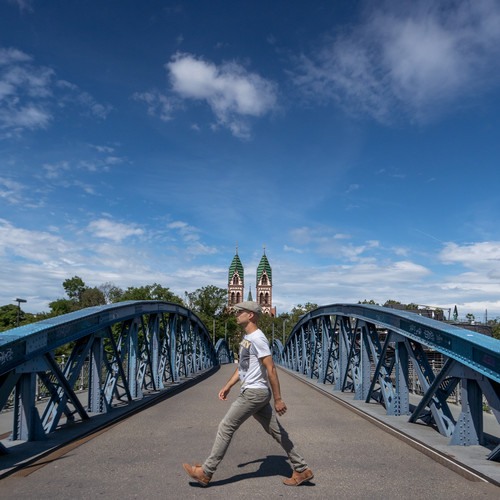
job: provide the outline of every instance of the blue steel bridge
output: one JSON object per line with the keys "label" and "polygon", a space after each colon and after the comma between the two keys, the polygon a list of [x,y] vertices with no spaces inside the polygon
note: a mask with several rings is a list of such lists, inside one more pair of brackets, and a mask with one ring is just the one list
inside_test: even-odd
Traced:
{"label": "blue steel bridge", "polygon": [[[455,446],[485,445],[484,461],[500,461],[499,427],[500,419],[500,341],[480,334],[407,312],[369,305],[333,304],[319,307],[302,317],[283,344],[279,339],[272,339],[272,353],[275,363],[315,384],[333,395],[352,394],[358,408],[379,406],[385,414],[417,426],[427,425],[447,439],[451,456]],[[0,444],[0,454],[13,454],[17,443],[34,446],[60,430],[63,422],[89,421],[134,403],[152,393],[160,395],[220,365],[234,362],[226,340],[221,339],[214,345],[206,327],[193,312],[177,304],[157,301],[132,301],[90,308],[0,333],[0,406],[12,405],[10,431]],[[65,345],[71,345],[71,354],[62,368],[54,359],[54,349]],[[494,414],[496,432],[484,430],[485,406]],[[459,390],[461,394],[461,408],[452,412],[450,397]],[[47,398],[37,402],[37,383],[43,384]],[[422,394],[417,398],[410,392],[416,378]],[[442,362],[436,370],[433,361],[438,357]],[[75,389],[80,386],[88,388],[83,394]]]}

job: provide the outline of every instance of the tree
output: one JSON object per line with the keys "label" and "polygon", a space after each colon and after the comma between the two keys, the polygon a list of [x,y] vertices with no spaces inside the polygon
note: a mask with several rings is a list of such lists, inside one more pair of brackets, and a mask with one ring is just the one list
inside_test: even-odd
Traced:
{"label": "tree", "polygon": [[[13,328],[17,327],[17,321],[18,307],[12,304],[8,304],[0,307],[0,331],[4,331]],[[22,316],[20,314],[20,321]]]}
{"label": "tree", "polygon": [[500,339],[500,323],[499,318],[497,318],[493,320],[489,320],[488,323],[492,328],[492,336],[495,338]]}
{"label": "tree", "polygon": [[108,304],[118,302],[123,294],[123,290],[110,282],[105,282],[97,288],[103,293],[105,299],[105,303]]}
{"label": "tree", "polygon": [[[17,321],[18,310],[18,306],[12,304],[8,304],[0,307],[0,332],[3,331],[9,330],[18,326]],[[35,314],[24,312],[21,308],[19,311],[19,326],[21,326],[38,321],[46,318],[46,314],[43,313]]]}
{"label": "tree", "polygon": [[81,308],[85,308],[90,307],[106,304],[106,300],[104,294],[99,288],[95,287],[96,288],[88,288],[82,292],[81,297],[80,304]]}
{"label": "tree", "polygon": [[225,337],[227,328],[227,333],[228,339],[234,345],[235,336],[237,333],[237,325],[234,316],[230,315],[226,309],[227,299],[227,290],[213,285],[209,285],[198,289],[191,293],[185,292],[185,305],[196,313],[208,330],[213,336],[214,321],[215,319],[215,335],[216,339]]}
{"label": "tree", "polygon": [[128,287],[126,291],[113,302],[133,300],[157,300],[176,303],[183,305],[183,300],[168,289],[156,283],[155,282],[153,285],[147,285],[140,287]]}
{"label": "tree", "polygon": [[76,299],[80,302],[82,294],[87,288],[81,277],[75,275],[73,278],[66,279],[62,284],[64,289],[66,293],[70,299]]}
{"label": "tree", "polygon": [[76,300],[72,299],[68,300],[69,299],[59,299],[48,303],[51,311],[50,316],[57,316],[68,313],[73,312],[80,309],[79,304]]}
{"label": "tree", "polygon": [[186,293],[187,308],[188,307],[194,311],[209,317],[213,317],[219,315],[225,311],[227,300],[227,290],[213,285],[209,285],[198,289],[191,293]]}
{"label": "tree", "polygon": [[390,305],[401,305],[401,302],[395,300],[389,299],[384,303],[383,307],[388,307]]}
{"label": "tree", "polygon": [[303,305],[299,304],[293,308],[292,309],[290,317],[290,320],[293,324],[294,325],[300,320],[301,316],[302,316],[315,309],[319,306],[318,305],[313,303],[308,302]]}

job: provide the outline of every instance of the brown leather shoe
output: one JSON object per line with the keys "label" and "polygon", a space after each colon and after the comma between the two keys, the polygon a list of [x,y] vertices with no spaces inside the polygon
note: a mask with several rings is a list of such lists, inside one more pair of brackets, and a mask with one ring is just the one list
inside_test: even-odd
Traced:
{"label": "brown leather shoe", "polygon": [[312,479],[313,479],[314,475],[311,470],[308,468],[302,472],[298,472],[294,471],[291,478],[284,479],[283,483],[286,485],[293,486],[297,486],[303,483]]}
{"label": "brown leather shoe", "polygon": [[206,487],[209,483],[211,479],[211,476],[207,476],[204,472],[201,466],[195,462],[194,467],[186,463],[182,464],[185,470],[189,476],[200,484],[201,486]]}

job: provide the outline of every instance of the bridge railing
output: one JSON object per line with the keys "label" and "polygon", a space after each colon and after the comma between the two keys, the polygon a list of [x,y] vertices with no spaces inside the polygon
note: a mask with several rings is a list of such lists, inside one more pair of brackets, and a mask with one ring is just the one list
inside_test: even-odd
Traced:
{"label": "bridge railing", "polygon": [[[156,301],[130,301],[104,306],[94,307],[27,325],[0,333],[0,409],[4,408],[14,394],[14,410],[11,440],[40,440],[56,429],[63,416],[68,420],[89,419],[91,414],[109,412],[116,403],[127,403],[142,397],[145,391],[160,391],[168,385],[179,383],[181,379],[223,363],[231,362],[231,354],[223,338],[214,347],[206,327],[193,312],[178,304]],[[54,350],[66,344],[72,349],[63,365],[56,363]],[[49,395],[41,413],[37,404],[38,380]],[[80,385],[88,390],[87,404],[81,402],[75,391]],[[6,448],[0,445],[0,452]]]}
{"label": "bridge railing", "polygon": [[[411,313],[369,305],[334,304],[320,307],[308,313],[295,325],[284,346],[275,339],[272,352],[275,362],[325,384],[330,384],[334,390],[354,392],[354,400],[375,401],[384,406],[388,415],[408,415],[410,423],[420,421],[437,427],[440,433],[450,438],[451,445],[471,445],[484,443],[483,420],[483,397],[500,423],[500,340]],[[447,400],[460,383],[461,389],[461,411],[458,419],[454,419]],[[423,393],[418,405],[410,405],[410,367]],[[431,353],[438,353],[443,360],[441,367],[437,369],[430,359]],[[496,460],[500,455],[499,444],[488,457]]]}

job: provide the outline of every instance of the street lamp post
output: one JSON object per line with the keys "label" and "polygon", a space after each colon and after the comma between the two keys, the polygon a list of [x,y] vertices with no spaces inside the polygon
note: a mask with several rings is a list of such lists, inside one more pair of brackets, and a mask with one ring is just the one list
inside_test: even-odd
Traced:
{"label": "street lamp post", "polygon": [[26,303],[27,301],[27,300],[19,298],[16,298],[12,300],[15,301],[18,303],[17,320],[17,327],[19,327],[20,319],[20,304],[22,303]]}
{"label": "street lamp post", "polygon": [[285,325],[287,320],[285,318],[283,321],[283,346],[285,343]]}

